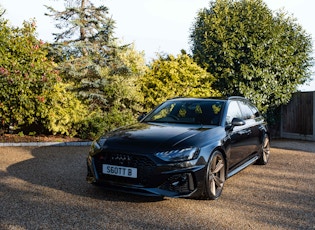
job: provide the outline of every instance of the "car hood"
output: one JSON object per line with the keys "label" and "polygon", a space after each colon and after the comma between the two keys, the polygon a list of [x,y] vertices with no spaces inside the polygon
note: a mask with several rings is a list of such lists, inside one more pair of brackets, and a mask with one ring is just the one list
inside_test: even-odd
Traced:
{"label": "car hood", "polygon": [[197,126],[193,127],[185,125],[180,126],[178,125],[171,125],[148,123],[141,123],[133,125],[127,127],[121,128],[109,133],[102,138],[106,139],[103,147],[115,150],[114,149],[122,151],[136,151],[139,153],[144,152],[148,152],[161,151],[167,149],[188,145],[188,140],[192,138],[201,133],[211,129],[212,128],[202,128],[201,126]]}

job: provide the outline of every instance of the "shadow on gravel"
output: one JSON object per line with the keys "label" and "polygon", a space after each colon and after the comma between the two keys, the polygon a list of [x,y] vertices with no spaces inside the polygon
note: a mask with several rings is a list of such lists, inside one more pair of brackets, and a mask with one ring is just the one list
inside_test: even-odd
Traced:
{"label": "shadow on gravel", "polygon": [[[315,155],[305,151],[293,151],[273,148],[269,164],[265,166],[253,165],[226,181],[222,197],[215,201],[180,199],[164,199],[138,196],[122,193],[107,191],[99,187],[92,186],[85,181],[86,171],[86,158],[88,151],[88,147],[40,147],[36,148],[21,148],[11,149],[12,157],[1,158],[0,165],[0,229],[166,229],[289,229],[315,229],[314,221],[315,193]],[[1,153],[1,157],[10,153]]]}
{"label": "shadow on gravel", "polygon": [[75,195],[97,199],[111,201],[138,202],[154,202],[163,200],[163,198],[157,197],[145,197],[113,191],[107,190],[101,187],[91,185],[87,183],[85,179],[86,175],[86,158],[88,151],[88,147],[53,147],[40,147],[32,149],[32,154],[34,158],[20,162],[10,166],[8,169],[10,175],[31,183],[34,184],[51,188]]}

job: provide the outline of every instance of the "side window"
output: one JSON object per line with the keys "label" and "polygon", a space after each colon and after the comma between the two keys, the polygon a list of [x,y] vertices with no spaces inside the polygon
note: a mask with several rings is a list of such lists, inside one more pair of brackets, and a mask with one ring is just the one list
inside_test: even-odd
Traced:
{"label": "side window", "polygon": [[254,111],[250,108],[249,104],[244,101],[239,101],[240,106],[243,116],[243,118],[244,120],[253,119],[255,118],[255,115]]}
{"label": "side window", "polygon": [[260,117],[261,115],[259,111],[253,104],[249,103],[248,104],[250,108],[253,112],[254,114],[254,118]]}
{"label": "side window", "polygon": [[232,122],[233,118],[242,118],[242,114],[240,110],[240,108],[237,102],[235,101],[231,101],[228,108],[226,120],[226,123],[229,124]]}

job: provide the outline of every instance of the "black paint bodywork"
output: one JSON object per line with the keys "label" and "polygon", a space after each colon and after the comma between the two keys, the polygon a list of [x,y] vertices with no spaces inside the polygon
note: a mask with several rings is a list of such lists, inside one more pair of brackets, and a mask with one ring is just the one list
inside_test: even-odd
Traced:
{"label": "black paint bodywork", "polygon": [[[220,109],[219,118],[216,125],[207,124],[181,123],[176,120],[171,122],[147,121],[152,112],[142,119],[139,123],[118,129],[106,134],[92,144],[87,161],[87,181],[94,184],[98,184],[110,189],[151,196],[190,197],[200,197],[204,192],[207,165],[215,149],[222,152],[226,162],[226,174],[228,178],[256,161],[261,155],[261,148],[263,136],[268,133],[266,123],[260,114],[250,120],[235,119],[234,123],[228,124],[225,119],[230,101],[246,100],[238,97],[233,97],[228,99],[215,99],[181,98],[170,100],[171,102],[179,100],[205,102],[212,101],[220,103]],[[169,162],[157,157],[156,153],[179,149],[192,148],[198,149],[191,160]],[[137,168],[138,178],[132,178],[103,174],[102,169],[103,164]]]}

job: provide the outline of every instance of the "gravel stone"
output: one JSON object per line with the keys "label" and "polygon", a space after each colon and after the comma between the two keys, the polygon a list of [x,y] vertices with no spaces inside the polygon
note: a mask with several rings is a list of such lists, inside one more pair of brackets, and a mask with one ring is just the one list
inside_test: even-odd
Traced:
{"label": "gravel stone", "polygon": [[227,180],[221,197],[216,201],[175,198],[158,198],[144,197],[109,191],[90,185],[85,181],[86,171],[86,158],[89,146],[40,146],[0,147],[0,229],[7,230],[42,229],[220,229],[283,229],[287,230],[294,229],[315,229],[315,142],[306,142],[277,140],[273,142],[269,164],[265,166],[253,165]]}

